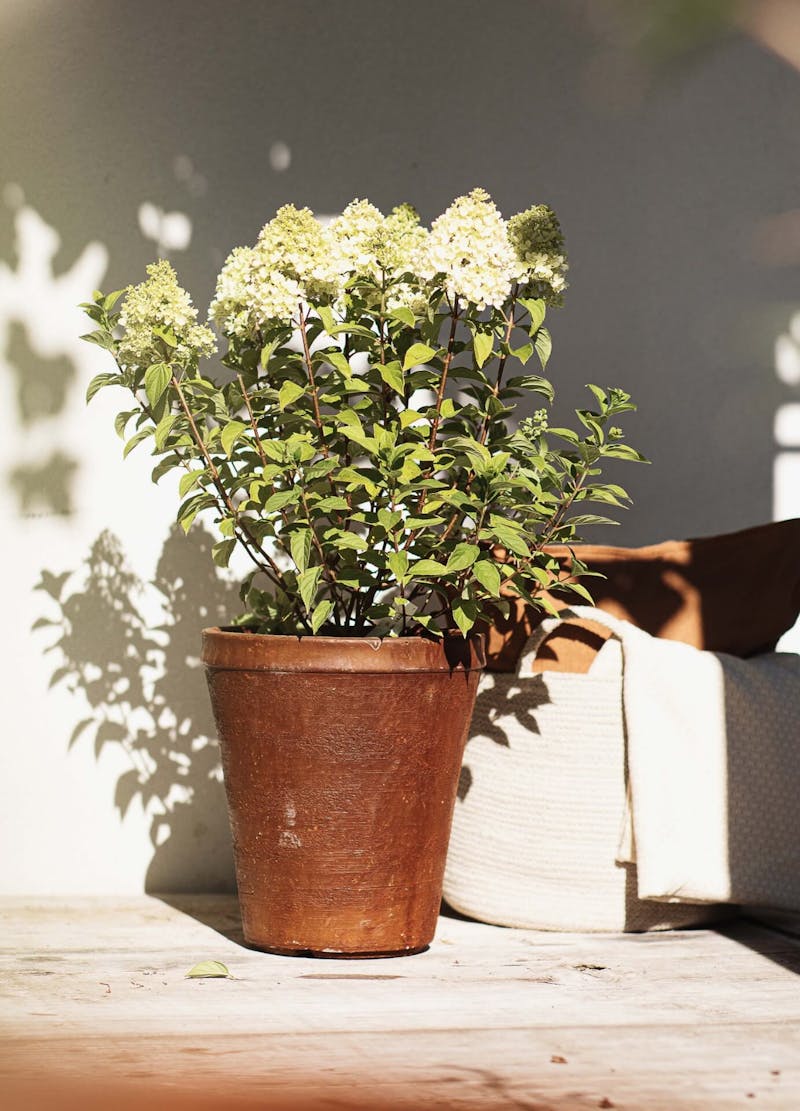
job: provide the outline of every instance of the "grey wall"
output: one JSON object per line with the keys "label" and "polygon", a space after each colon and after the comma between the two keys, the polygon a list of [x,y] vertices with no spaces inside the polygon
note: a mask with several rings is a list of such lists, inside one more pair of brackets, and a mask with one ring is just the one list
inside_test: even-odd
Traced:
{"label": "grey wall", "polygon": [[[268,2],[70,0],[70,4],[37,1],[10,5],[3,49],[2,178],[20,184],[26,197],[63,236],[60,261],[67,262],[90,239],[99,238],[111,251],[108,285],[122,284],[139,274],[155,248],[139,234],[135,215],[142,200],[189,213],[194,223],[193,245],[175,260],[200,303],[208,300],[217,261],[234,244],[251,241],[261,223],[286,199],[334,213],[354,195],[365,195],[381,206],[409,198],[430,219],[457,193],[484,183],[507,214],[536,199],[550,200],[563,219],[572,261],[572,290],[557,323],[553,373],[570,403],[585,380],[628,385],[642,407],[630,433],[654,462],[648,472],[625,473],[637,505],[615,537],[628,542],[732,528],[768,518],[771,510],[772,415],[785,393],[772,372],[772,346],[796,299],[797,269],[766,268],[753,262],[752,241],[758,221],[795,206],[800,167],[797,127],[800,81],[795,72],[744,37],[732,36],[700,59],[656,81],[644,94],[602,63],[608,46],[579,3],[552,0],[376,3],[363,0]],[[292,149],[290,169],[278,173],[270,166],[270,147],[280,140]],[[194,165],[194,179],[176,176],[175,158],[182,155]],[[0,220],[3,254],[10,254],[10,220]]]}
{"label": "grey wall", "polygon": [[[63,620],[66,606],[88,645],[71,676],[44,694],[61,655],[44,656],[41,629],[6,661],[17,678],[6,711],[27,739],[4,772],[0,824],[19,846],[7,884],[16,889],[135,889],[148,875],[159,887],[224,886],[229,872],[220,789],[209,768],[207,713],[184,707],[179,676],[192,659],[197,630],[231,598],[224,586],[202,614],[194,585],[204,539],[167,541],[173,496],[148,488],[145,461],[121,463],[108,412],[83,409],[82,390],[97,364],[72,341],[82,324],[69,308],[98,282],[110,289],[138,279],[158,249],[151,226],[159,209],[172,213],[172,240],[190,225],[191,242],[170,255],[200,306],[208,302],[219,263],[234,245],[251,241],[279,204],[290,201],[332,214],[357,195],[384,207],[409,199],[430,220],[456,195],[484,184],[507,215],[543,199],[558,209],[566,232],[572,267],[567,307],[552,321],[556,348],[551,367],[564,407],[579,403],[585,381],[624,385],[640,403],[628,433],[653,466],[617,470],[636,500],[620,529],[595,536],[626,544],[730,530],[770,519],[773,507],[774,417],[778,407],[799,398],[797,385],[775,373],[774,347],[800,302],[797,252],[775,266],[761,248],[764,222],[798,206],[800,76],[745,36],[733,34],[668,73],[648,76],[623,48],[622,34],[598,17],[605,0],[403,0],[136,0],[6,0],[0,11],[0,421],[0,506],[8,527],[3,559],[6,616],[24,633],[35,619]],[[155,688],[170,714],[160,719],[139,672],[134,747],[120,735],[129,714],[112,708],[114,639],[87,586],[109,571],[84,561],[103,527],[120,537],[119,555],[157,596],[155,608],[173,631]],[[49,819],[34,836],[20,837],[31,795],[45,799]],[[33,591],[43,569],[80,572],[62,588]],[[95,745],[67,740],[88,709]],[[194,797],[217,816],[209,823],[185,807]],[[117,723],[102,744],[95,739],[98,719]],[[144,644],[149,621],[130,612]],[[800,514],[800,491],[780,503]],[[98,693],[95,667],[109,685]]]}

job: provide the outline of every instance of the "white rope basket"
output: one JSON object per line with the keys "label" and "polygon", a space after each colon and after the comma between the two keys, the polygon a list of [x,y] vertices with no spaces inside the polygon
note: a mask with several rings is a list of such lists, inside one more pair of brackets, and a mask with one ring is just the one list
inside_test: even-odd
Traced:
{"label": "white rope basket", "polygon": [[465,756],[451,837],[444,886],[445,899],[455,910],[486,922],[524,928],[589,932],[663,929],[705,923],[718,915],[718,907],[638,900],[636,865],[616,862],[626,815],[625,739],[622,694],[622,650],[618,639],[607,640],[587,674],[532,673],[531,662],[552,624],[546,621],[528,642],[515,674],[485,674],[482,678]]}

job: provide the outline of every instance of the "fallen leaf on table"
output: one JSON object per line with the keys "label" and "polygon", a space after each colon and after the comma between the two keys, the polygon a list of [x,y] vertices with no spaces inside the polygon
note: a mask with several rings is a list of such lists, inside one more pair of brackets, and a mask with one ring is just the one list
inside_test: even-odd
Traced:
{"label": "fallen leaf on table", "polygon": [[186,978],[223,978],[230,977],[229,971],[226,965],[222,962],[211,960],[206,960],[197,964],[186,974]]}

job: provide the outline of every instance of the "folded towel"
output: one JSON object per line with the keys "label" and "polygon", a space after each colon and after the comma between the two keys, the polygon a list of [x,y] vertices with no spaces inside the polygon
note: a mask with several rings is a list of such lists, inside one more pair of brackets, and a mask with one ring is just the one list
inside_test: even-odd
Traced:
{"label": "folded towel", "polygon": [[653,637],[629,623],[590,607],[573,607],[571,615],[606,626],[621,643],[623,655],[623,702],[629,774],[629,836],[619,858],[637,862],[638,896],[643,899],[709,901],[800,910],[800,656],[790,653],[769,653],[747,659],[699,650],[690,646]]}

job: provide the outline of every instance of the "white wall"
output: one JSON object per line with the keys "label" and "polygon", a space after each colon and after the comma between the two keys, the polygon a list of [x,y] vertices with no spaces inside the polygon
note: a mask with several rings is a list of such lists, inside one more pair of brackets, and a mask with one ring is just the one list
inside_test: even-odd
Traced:
{"label": "white wall", "polygon": [[[637,503],[612,540],[627,544],[723,531],[800,513],[800,438],[791,406],[800,403],[799,250],[774,250],[776,219],[798,207],[800,78],[791,67],[740,35],[645,86],[583,12],[593,6],[512,0],[326,4],[318,0],[243,0],[223,8],[211,0],[110,4],[101,0],[28,0],[0,10],[0,62],[9,94],[0,100],[0,499],[4,617],[2,774],[0,778],[1,891],[34,893],[223,888],[232,884],[228,837],[202,677],[197,667],[199,629],[233,613],[232,588],[214,578],[202,535],[169,538],[175,504],[170,484],[151,486],[146,455],[123,460],[112,425],[113,398],[102,394],[86,410],[82,392],[103,356],[75,338],[86,328],[74,305],[98,285],[111,289],[137,279],[158,249],[167,250],[202,307],[210,297],[215,271],[232,245],[251,241],[278,204],[290,200],[333,213],[358,194],[384,206],[411,199],[429,220],[457,194],[484,183],[508,215],[537,199],[551,202],[562,216],[573,265],[568,305],[554,324],[553,374],[567,405],[579,403],[585,381],[625,385],[641,404],[630,435],[654,465],[621,474]],[[143,584],[137,593],[112,558],[105,600],[97,558],[87,590],[87,559],[104,529],[118,538],[119,558]],[[73,670],[48,690],[61,654],[44,652],[61,630],[32,624],[68,614]],[[35,589],[44,570],[67,577],[59,601]],[[143,665],[121,649],[126,620],[132,642],[151,655]],[[69,748],[74,728],[89,716],[93,721]]]}

